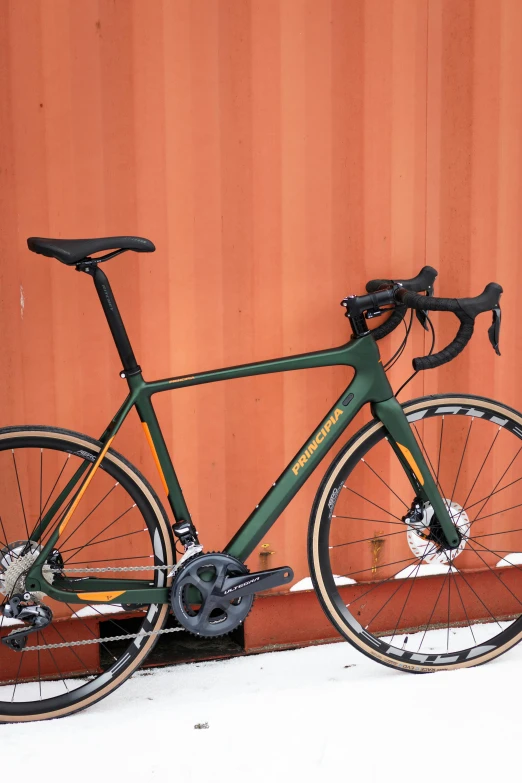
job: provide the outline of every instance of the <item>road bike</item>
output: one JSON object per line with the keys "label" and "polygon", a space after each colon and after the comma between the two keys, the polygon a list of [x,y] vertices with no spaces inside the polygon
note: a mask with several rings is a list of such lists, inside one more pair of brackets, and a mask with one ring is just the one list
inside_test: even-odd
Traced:
{"label": "road bike", "polygon": [[[136,236],[78,240],[29,238],[28,248],[91,276],[121,359],[128,395],[98,440],[72,431],[44,426],[13,426],[0,429],[0,722],[30,721],[69,715],[107,696],[143,664],[161,635],[183,630],[204,638],[228,634],[245,622],[256,593],[291,583],[294,575],[289,565],[250,573],[244,563],[358,412],[369,403],[373,419],[340,449],[320,485],[311,511],[308,545],[311,579],[321,605],[338,632],[364,654],[387,666],[418,673],[466,667],[486,662],[511,648],[522,637],[521,527],[518,521],[522,416],[505,405],[479,396],[449,393],[398,403],[381,360],[376,342],[403,324],[407,328],[396,361],[411,331],[414,311],[433,339],[429,355],[413,359],[414,372],[435,368],[455,358],[471,339],[477,315],[492,311],[489,339],[498,354],[501,286],[492,282],[476,298],[444,299],[432,296],[436,270],[425,266],[413,280],[371,280],[366,294],[342,299],[353,334],[345,345],[320,351],[153,381],[144,381],[108,280],[100,265],[125,251],[154,252],[153,242]],[[206,553],[184,498],[151,400],[157,393],[249,376],[338,365],[355,369],[354,377],[221,553]],[[147,479],[111,445],[131,409],[136,408],[167,497],[173,523]],[[435,335],[429,311],[452,312],[461,321],[451,345],[433,354]],[[371,331],[367,320],[386,314],[388,319]]]}

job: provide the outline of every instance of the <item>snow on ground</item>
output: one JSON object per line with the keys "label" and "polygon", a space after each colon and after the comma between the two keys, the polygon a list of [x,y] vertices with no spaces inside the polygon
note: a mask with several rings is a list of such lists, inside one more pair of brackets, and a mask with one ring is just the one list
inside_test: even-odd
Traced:
{"label": "snow on ground", "polygon": [[[519,779],[517,749],[522,726],[519,692],[522,646],[483,667],[419,676],[397,672],[370,661],[344,642],[215,662],[190,664],[138,673],[119,690],[87,711],[65,719],[35,724],[0,726],[0,767],[4,781],[34,766],[40,783],[55,783],[57,775],[82,783],[113,781],[182,781],[186,783],[229,783],[235,781],[287,783],[315,781],[401,783],[448,783]],[[443,749],[446,732],[452,747]],[[207,723],[208,729],[194,729],[195,725]]]}
{"label": "snow on ground", "polygon": [[[301,591],[314,590],[311,577],[306,577],[295,583],[290,589],[290,591]],[[336,585],[341,586],[345,585],[356,584],[355,580],[349,577],[337,575],[333,575],[334,581]]]}
{"label": "snow on ground", "polygon": [[108,614],[122,612],[122,606],[118,604],[98,604],[92,606],[88,605],[74,613],[71,617],[86,617],[95,616],[101,614]]}
{"label": "snow on ground", "polygon": [[[413,577],[430,576],[449,573],[450,567],[448,563],[423,563],[419,566],[414,564],[408,566],[399,572],[393,577],[396,579],[403,579]],[[452,573],[458,573],[458,570],[452,565]]]}
{"label": "snow on ground", "polygon": [[497,568],[503,567],[507,567],[515,565],[519,565],[522,564],[522,553],[518,552],[514,552],[509,554],[504,558],[499,561],[496,565]]}

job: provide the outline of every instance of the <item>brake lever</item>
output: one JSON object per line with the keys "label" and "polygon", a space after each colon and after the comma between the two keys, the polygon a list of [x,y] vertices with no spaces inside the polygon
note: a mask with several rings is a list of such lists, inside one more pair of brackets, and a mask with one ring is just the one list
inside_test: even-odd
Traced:
{"label": "brake lever", "polygon": [[[416,310],[416,316],[418,320],[424,329],[424,330],[428,331],[428,324],[427,326],[428,318],[428,311],[424,310]],[[433,296],[434,292],[434,285],[429,286],[426,292],[427,296]]]}
{"label": "brake lever", "polygon": [[496,354],[499,356],[501,355],[499,348],[499,341],[501,321],[501,312],[500,305],[492,309],[492,323],[488,330],[488,334],[489,340]]}

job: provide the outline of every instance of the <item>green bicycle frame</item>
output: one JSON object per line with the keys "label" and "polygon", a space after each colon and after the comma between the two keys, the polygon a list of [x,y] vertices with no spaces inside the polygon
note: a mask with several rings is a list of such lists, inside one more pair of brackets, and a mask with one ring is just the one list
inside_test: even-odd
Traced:
{"label": "green bicycle frame", "polygon": [[[100,438],[102,448],[95,463],[82,464],[31,534],[31,540],[38,540],[67,500],[67,507],[27,576],[27,590],[42,590],[51,598],[62,602],[91,604],[98,603],[149,604],[169,602],[169,587],[155,588],[149,580],[81,578],[81,593],[77,579],[56,578],[51,586],[44,578],[41,570],[56,544],[68,513],[69,518],[103,457],[132,408],[136,408],[146,434],[176,522],[192,521],[152,403],[153,394],[203,384],[271,373],[341,365],[354,368],[355,375],[348,386],[228,544],[224,551],[243,561],[249,556],[362,407],[369,402],[374,417],[383,423],[390,444],[404,468],[416,497],[431,504],[447,539],[453,547],[458,544],[458,537],[438,488],[400,405],[394,396],[382,365],[375,339],[369,334],[332,349],[149,382],[145,381],[138,366],[133,373],[121,372],[128,382],[129,394]],[[113,296],[107,282],[104,286],[104,297]]]}

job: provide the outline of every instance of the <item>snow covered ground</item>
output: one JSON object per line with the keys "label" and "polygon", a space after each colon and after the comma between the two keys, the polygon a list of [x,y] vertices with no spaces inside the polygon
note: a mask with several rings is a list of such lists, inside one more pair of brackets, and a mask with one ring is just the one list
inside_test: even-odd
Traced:
{"label": "snow covered ground", "polygon": [[[172,781],[176,783],[231,783],[235,781],[289,783],[304,781],[378,781],[382,783],[441,783],[520,780],[518,749],[522,728],[521,690],[522,646],[487,665],[473,669],[424,675],[402,674],[372,662],[343,642],[287,652],[276,652],[217,662],[198,663],[139,673],[106,700],[71,718],[36,724],[0,726],[0,767],[3,781],[32,770],[40,783],[54,783],[59,778],[77,783],[115,781]],[[208,723],[208,728],[196,729],[194,725]]]}

